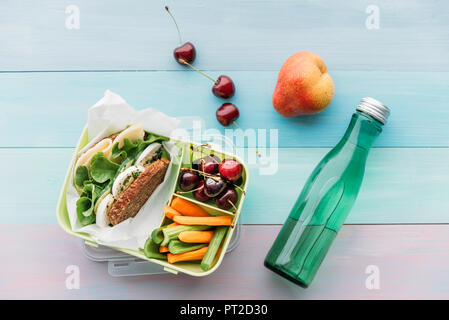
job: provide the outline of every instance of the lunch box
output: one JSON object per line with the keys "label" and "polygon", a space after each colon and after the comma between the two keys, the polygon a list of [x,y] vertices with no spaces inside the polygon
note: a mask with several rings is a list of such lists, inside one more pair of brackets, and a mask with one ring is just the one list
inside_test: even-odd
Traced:
{"label": "lunch box", "polygon": [[[245,164],[240,158],[235,155],[224,152],[215,147],[200,144],[188,141],[182,141],[174,140],[178,143],[189,147],[192,146],[197,149],[201,148],[207,152],[212,152],[221,157],[233,158],[242,164],[243,169],[241,190],[238,190],[239,200],[236,206],[235,214],[230,210],[222,210],[209,203],[202,203],[191,197],[184,195],[176,194],[178,179],[179,175],[184,162],[189,155],[183,151],[181,155],[182,159],[181,163],[172,162],[172,166],[174,166],[177,171],[176,179],[169,180],[171,190],[169,198],[167,200],[167,205],[170,204],[173,197],[181,197],[199,206],[212,215],[229,215],[233,216],[233,222],[234,226],[230,227],[215,258],[213,267],[206,271],[201,269],[199,261],[187,262],[181,262],[170,265],[167,261],[148,258],[141,251],[108,246],[106,247],[122,253],[116,256],[111,252],[107,252],[98,256],[89,251],[88,247],[83,251],[90,259],[98,261],[110,261],[108,269],[110,274],[117,275],[150,274],[168,272],[175,274],[182,273],[197,277],[209,275],[217,269],[221,263],[228,249],[235,248],[238,242],[238,237],[232,237],[238,228],[238,220],[246,194],[249,177],[249,173]],[[82,239],[86,245],[97,248],[96,253],[100,252],[107,246],[100,246],[89,234],[78,232],[74,232],[71,227],[66,202],[66,193],[72,177],[72,171],[79,152],[88,142],[88,136],[87,127],[85,127],[78,142],[66,175],[59,198],[57,206],[57,217],[59,225],[68,233]],[[144,269],[149,270],[148,272],[138,270],[137,263],[142,263],[142,261],[149,261],[159,266],[158,268],[147,265]],[[120,260],[123,260],[122,266],[132,267],[127,269],[124,274],[120,274],[120,271],[114,270],[115,267],[120,267]],[[165,217],[161,211],[161,221],[160,226],[164,225]],[[233,242],[230,247],[231,239]]]}

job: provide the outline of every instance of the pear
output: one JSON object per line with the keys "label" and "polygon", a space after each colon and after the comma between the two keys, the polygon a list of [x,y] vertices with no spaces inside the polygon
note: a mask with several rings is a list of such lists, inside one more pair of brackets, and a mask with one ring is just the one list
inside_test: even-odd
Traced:
{"label": "pear", "polygon": [[334,83],[322,58],[318,55],[312,52],[298,52],[288,58],[281,68],[273,95],[272,103],[277,112],[286,117],[291,117],[315,114],[320,112],[327,108],[331,102],[334,94]]}

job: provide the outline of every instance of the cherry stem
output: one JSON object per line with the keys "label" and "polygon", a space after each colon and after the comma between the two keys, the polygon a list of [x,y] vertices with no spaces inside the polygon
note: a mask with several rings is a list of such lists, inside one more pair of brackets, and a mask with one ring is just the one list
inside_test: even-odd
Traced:
{"label": "cherry stem", "polygon": [[200,170],[198,170],[191,168],[181,168],[181,170],[188,171],[192,171],[197,172],[204,176],[209,177],[217,181],[221,180],[222,179],[218,176],[209,174],[204,172]]}
{"label": "cherry stem", "polygon": [[[233,124],[240,130],[244,137],[248,142],[249,143],[248,139],[244,132],[239,126],[236,121],[233,121]],[[255,151],[257,155],[260,159],[261,155],[257,149],[257,147]]]}
{"label": "cherry stem", "polygon": [[203,188],[205,186],[200,186],[202,187],[199,187],[195,189],[189,190],[191,191],[178,191],[175,193],[180,194],[192,193],[199,190]]}
{"label": "cherry stem", "polygon": [[234,209],[234,214],[237,210],[237,209],[233,202],[229,199],[228,200],[228,201]]}
{"label": "cherry stem", "polygon": [[179,61],[184,64],[188,66],[194,70],[198,72],[209,79],[213,82],[215,83],[213,84],[217,84],[217,80],[214,79],[208,75],[204,73],[190,64],[191,63],[186,62],[184,59],[180,59]]}
{"label": "cherry stem", "polygon": [[181,34],[178,26],[176,21],[174,17],[170,11],[168,7],[169,6],[165,6],[165,9],[168,13],[172,19],[175,24],[178,34],[181,47],[183,44]]}
{"label": "cherry stem", "polygon": [[233,183],[233,186],[240,190],[244,195],[246,195],[246,191],[244,189],[237,185]]}

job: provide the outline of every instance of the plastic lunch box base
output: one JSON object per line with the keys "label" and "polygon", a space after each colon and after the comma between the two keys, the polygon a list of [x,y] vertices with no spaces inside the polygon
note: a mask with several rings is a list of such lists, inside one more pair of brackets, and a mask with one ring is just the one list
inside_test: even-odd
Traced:
{"label": "plastic lunch box base", "polygon": [[[104,246],[93,247],[82,240],[79,240],[81,252],[89,259],[98,262],[108,262],[108,273],[112,276],[116,277],[127,276],[150,275],[163,274],[167,274],[168,272],[164,270],[164,267],[149,261],[143,260],[117,250]],[[240,241],[241,225],[237,224],[226,252],[229,253],[237,247]]]}

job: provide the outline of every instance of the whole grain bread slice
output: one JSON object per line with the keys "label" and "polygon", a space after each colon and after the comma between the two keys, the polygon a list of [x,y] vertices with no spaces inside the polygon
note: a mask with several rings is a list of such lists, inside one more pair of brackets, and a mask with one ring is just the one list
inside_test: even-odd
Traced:
{"label": "whole grain bread slice", "polygon": [[112,224],[115,225],[127,219],[136,215],[154,191],[163,181],[169,164],[169,160],[162,158],[154,162],[128,187],[114,204],[108,214],[109,219]]}

